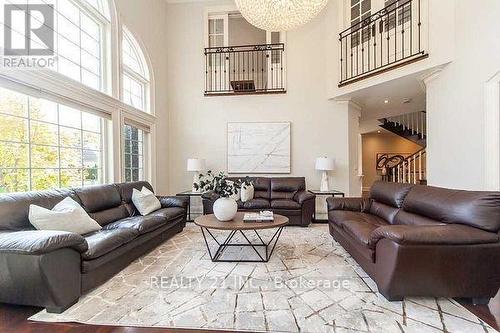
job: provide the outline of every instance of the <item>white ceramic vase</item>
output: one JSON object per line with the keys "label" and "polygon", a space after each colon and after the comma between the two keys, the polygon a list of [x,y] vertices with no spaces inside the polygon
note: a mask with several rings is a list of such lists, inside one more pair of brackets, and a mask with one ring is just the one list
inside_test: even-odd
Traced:
{"label": "white ceramic vase", "polygon": [[232,198],[227,198],[221,197],[214,202],[213,209],[214,214],[216,218],[220,221],[228,221],[232,220],[235,216],[237,212],[238,207],[236,201]]}

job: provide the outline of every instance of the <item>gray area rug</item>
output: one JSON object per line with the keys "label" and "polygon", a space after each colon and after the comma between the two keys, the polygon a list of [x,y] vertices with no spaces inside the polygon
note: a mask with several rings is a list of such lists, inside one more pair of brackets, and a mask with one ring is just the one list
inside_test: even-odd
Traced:
{"label": "gray area rug", "polygon": [[[452,299],[408,298],[401,302],[388,302],[378,292],[375,284],[340,245],[335,242],[329,234],[327,225],[317,225],[307,228],[286,227],[269,263],[212,263],[208,255],[200,229],[189,223],[184,231],[146,255],[137,260],[106,283],[82,297],[78,303],[62,314],[49,314],[43,311],[33,316],[29,320],[53,322],[76,322],[90,324],[154,327],[282,332],[477,332],[487,333],[495,331]],[[251,247],[241,250],[235,248],[224,256],[251,258]],[[263,232],[264,237],[271,237],[271,231]]]}

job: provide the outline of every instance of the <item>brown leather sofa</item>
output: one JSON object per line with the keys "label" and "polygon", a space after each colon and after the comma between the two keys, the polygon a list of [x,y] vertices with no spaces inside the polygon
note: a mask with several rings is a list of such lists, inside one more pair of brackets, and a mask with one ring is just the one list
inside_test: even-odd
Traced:
{"label": "brown leather sofa", "polygon": [[[125,267],[134,260],[182,230],[186,221],[187,199],[178,197],[159,197],[162,208],[146,216],[140,216],[131,200],[132,189],[146,187],[153,191],[151,185],[146,182],[129,183],[93,186],[78,189],[6,194],[0,195],[0,302],[46,307],[48,312],[60,313],[76,302],[83,293],[101,284]],[[50,209],[61,200],[69,196],[78,202],[103,228],[99,231],[81,236],[77,234],[68,232],[35,230],[28,220],[29,204],[35,204]]]}
{"label": "brown leather sofa", "polygon": [[[265,210],[270,210],[278,214],[289,217],[289,225],[302,226],[307,226],[312,222],[315,209],[315,195],[307,191],[306,192],[305,177],[250,177],[255,190],[254,198],[244,203],[238,200],[238,211],[249,212]],[[213,204],[219,197],[212,192],[202,194],[203,210],[204,215],[213,213]],[[236,181],[241,178],[230,177],[229,180]]]}
{"label": "brown leather sofa", "polygon": [[474,304],[485,304],[496,294],[500,286],[500,192],[479,192],[454,190],[421,185],[413,185],[379,182],[373,185],[369,198],[328,198],[330,233],[354,258],[376,283],[380,292],[389,300],[400,300],[406,296],[458,297],[471,298]]}

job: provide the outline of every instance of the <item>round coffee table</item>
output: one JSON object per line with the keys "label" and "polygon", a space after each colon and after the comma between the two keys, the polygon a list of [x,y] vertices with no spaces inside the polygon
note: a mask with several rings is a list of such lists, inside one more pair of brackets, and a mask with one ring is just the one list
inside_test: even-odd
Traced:
{"label": "round coffee table", "polygon": [[[200,227],[212,262],[268,262],[272,254],[284,227],[288,224],[289,219],[283,215],[274,214],[274,221],[270,222],[243,222],[244,213],[238,212],[233,220],[225,222],[218,221],[213,214],[201,216],[195,219],[194,223]],[[229,247],[251,247],[257,255],[259,259],[222,259],[224,251]],[[277,228],[270,240],[266,243],[258,232],[258,230],[269,229]],[[229,234],[222,242],[217,239],[210,230],[218,230],[229,231]],[[244,231],[255,233],[259,241],[258,243],[252,243]],[[231,241],[237,233],[242,235],[246,243],[232,243]],[[214,240],[217,245],[217,249],[213,252],[207,240],[207,234]],[[264,250],[259,251],[262,247]]]}

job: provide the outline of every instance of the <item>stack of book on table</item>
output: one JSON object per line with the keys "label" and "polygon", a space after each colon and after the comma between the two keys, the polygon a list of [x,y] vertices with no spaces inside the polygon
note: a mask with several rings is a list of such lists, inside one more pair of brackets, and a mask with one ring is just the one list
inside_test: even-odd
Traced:
{"label": "stack of book on table", "polygon": [[274,220],[273,212],[269,211],[262,211],[258,212],[253,212],[245,213],[244,216],[243,221],[246,222],[273,222]]}

